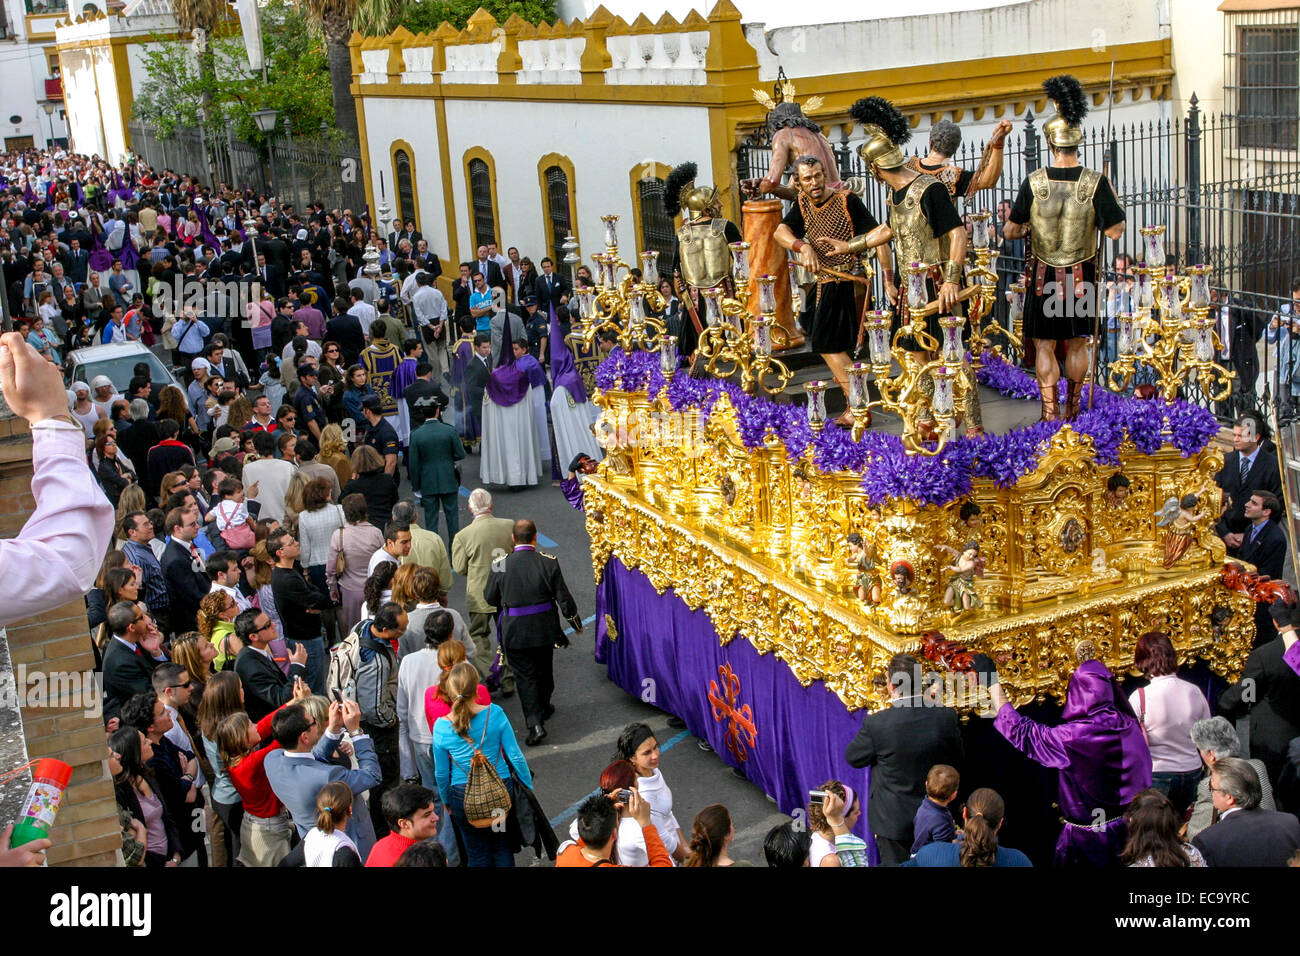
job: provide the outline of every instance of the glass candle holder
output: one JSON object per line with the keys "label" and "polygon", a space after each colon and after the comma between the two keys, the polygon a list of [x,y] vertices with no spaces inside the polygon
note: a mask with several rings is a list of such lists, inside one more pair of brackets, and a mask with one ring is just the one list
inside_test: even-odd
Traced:
{"label": "glass candle holder", "polygon": [[1181,317],[1181,309],[1179,293],[1179,279],[1175,276],[1167,275],[1159,282],[1159,304],[1162,321],[1178,321]]}
{"label": "glass candle holder", "polygon": [[617,248],[618,244],[617,233],[617,224],[619,216],[615,214],[608,214],[601,217],[604,227],[604,241],[607,248],[611,250]]}
{"label": "glass candle holder", "polygon": [[954,395],[954,370],[946,366],[939,366],[932,370],[934,389],[932,400],[932,408],[936,417],[951,417],[955,406]]}
{"label": "glass candle holder", "polygon": [[926,285],[926,267],[921,262],[913,262],[906,268],[907,280],[907,292],[908,298],[907,307],[916,309],[924,307],[928,301]]}
{"label": "glass candle holder", "polygon": [[1213,332],[1215,320],[1208,317],[1194,320],[1192,329],[1193,339],[1192,343],[1194,358],[1199,362],[1209,362],[1213,360],[1214,351],[1213,344]]}
{"label": "glass candle holder", "polygon": [[759,305],[760,312],[764,314],[774,314],[776,310],[776,299],[775,290],[776,276],[764,274],[757,277]]}
{"label": "glass candle holder", "polygon": [[1164,241],[1165,225],[1160,225],[1149,227],[1143,227],[1140,231],[1143,238],[1146,261],[1154,267],[1163,267],[1166,260]]}
{"label": "glass candle holder", "polygon": [[1010,285],[1008,301],[1009,306],[1008,317],[1013,324],[1021,320],[1023,315],[1027,292],[1026,284],[1021,281]]}
{"label": "glass candle holder", "polygon": [[1189,267],[1187,271],[1190,279],[1188,306],[1193,309],[1199,309],[1208,308],[1210,304],[1209,277],[1209,267],[1203,264]]}
{"label": "glass candle holder", "polygon": [[753,331],[754,352],[757,357],[770,357],[773,351],[772,338],[772,331],[773,319],[765,316],[750,321]]}
{"label": "glass candle holder", "polygon": [[722,319],[722,312],[720,300],[723,293],[721,288],[715,287],[702,292],[706,307],[706,326],[711,327],[719,325]]}
{"label": "glass candle holder", "polygon": [[1154,307],[1154,289],[1150,273],[1145,269],[1145,263],[1141,263],[1135,272],[1137,304],[1139,308],[1148,309]]}
{"label": "glass candle holder", "polygon": [[829,386],[828,382],[820,380],[805,382],[804,387],[807,397],[807,414],[808,422],[815,430],[819,430],[825,423],[827,417],[825,399],[825,392]]}
{"label": "glass candle holder", "polygon": [[657,287],[659,282],[659,276],[657,264],[659,253],[653,250],[650,250],[640,253],[640,258],[642,265],[643,282],[648,285],[653,287]]}
{"label": "glass candle holder", "polygon": [[868,382],[872,369],[870,365],[861,362],[851,364],[847,370],[849,385],[848,403],[850,408],[858,412],[864,412],[870,402],[868,387]]}
{"label": "glass candle holder", "polygon": [[733,258],[733,275],[738,286],[748,282],[750,275],[749,250],[751,246],[749,242],[742,241],[729,244]]}
{"label": "glass candle holder", "polygon": [[595,314],[595,303],[596,297],[594,292],[589,288],[581,291],[578,295],[580,311],[583,319],[590,320],[594,318]]}
{"label": "glass candle holder", "polygon": [[989,245],[989,230],[990,212],[979,212],[971,215],[972,231],[972,246],[976,249],[987,249]]}
{"label": "glass candle holder", "polygon": [[883,374],[887,376],[892,360],[892,354],[890,348],[890,337],[892,321],[892,311],[887,309],[868,310],[866,321],[867,342],[872,365],[879,369],[884,368]]}
{"label": "glass candle holder", "polygon": [[1123,357],[1131,356],[1135,353],[1134,334],[1134,314],[1130,312],[1119,312],[1116,317],[1118,329],[1117,345],[1119,355]]}
{"label": "glass candle holder", "polygon": [[633,290],[628,296],[629,316],[629,322],[632,329],[639,330],[644,326],[646,316],[644,298],[640,291]]}
{"label": "glass candle holder", "polygon": [[962,344],[961,335],[966,320],[959,316],[946,316],[939,319],[939,323],[942,331],[942,340],[940,352],[940,356],[943,361],[955,365],[961,363],[964,351]]}
{"label": "glass candle holder", "polygon": [[670,335],[665,335],[660,338],[659,352],[661,373],[670,380],[675,373],[679,363],[679,356],[677,347],[678,337]]}

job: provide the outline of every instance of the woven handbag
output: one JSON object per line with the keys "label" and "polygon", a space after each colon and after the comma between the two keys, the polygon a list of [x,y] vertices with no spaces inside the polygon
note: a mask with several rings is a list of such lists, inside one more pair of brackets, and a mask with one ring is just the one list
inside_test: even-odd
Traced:
{"label": "woven handbag", "polygon": [[472,739],[465,734],[459,734],[474,749],[467,775],[463,807],[468,823],[477,828],[489,828],[499,821],[504,823],[512,805],[510,793],[494,766],[483,753],[481,749],[491,714],[485,721],[482,737],[478,746],[474,745]]}

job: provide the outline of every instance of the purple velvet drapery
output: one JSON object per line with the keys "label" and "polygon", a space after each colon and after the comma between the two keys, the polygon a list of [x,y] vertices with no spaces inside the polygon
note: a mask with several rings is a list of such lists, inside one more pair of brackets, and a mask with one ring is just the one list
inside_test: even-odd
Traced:
{"label": "purple velvet drapery", "polygon": [[[863,797],[863,813],[856,831],[868,841],[873,864],[876,860],[874,843],[866,830],[865,803],[870,771],[851,768],[844,760],[844,750],[859,728],[862,714],[850,713],[838,697],[819,683],[803,688],[785,663],[772,654],[760,655],[746,639],[737,637],[724,647],[706,611],[691,611],[671,589],[659,596],[644,575],[611,558],[596,596],[596,659],[607,665],[610,678],[628,692],[684,720],[693,735],[706,739],[725,763],[741,767],[747,778],[776,800],[782,812],[792,813],[807,806],[808,792],[835,778],[849,785]],[[605,616],[613,619],[616,636],[612,640]],[[752,739],[744,727],[751,720]]]}

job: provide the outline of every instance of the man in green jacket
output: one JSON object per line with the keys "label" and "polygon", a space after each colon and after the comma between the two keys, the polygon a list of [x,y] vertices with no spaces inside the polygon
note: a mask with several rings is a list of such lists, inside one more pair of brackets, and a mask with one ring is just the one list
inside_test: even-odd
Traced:
{"label": "man in green jacket", "polygon": [[441,420],[442,412],[447,402],[446,397],[438,396],[440,400],[434,403],[430,417],[411,434],[409,446],[409,468],[413,488],[419,491],[422,499],[425,518],[424,525],[428,531],[437,533],[439,506],[446,517],[448,544],[454,539],[459,528],[458,513],[460,484],[455,462],[465,458],[466,453],[456,429]]}

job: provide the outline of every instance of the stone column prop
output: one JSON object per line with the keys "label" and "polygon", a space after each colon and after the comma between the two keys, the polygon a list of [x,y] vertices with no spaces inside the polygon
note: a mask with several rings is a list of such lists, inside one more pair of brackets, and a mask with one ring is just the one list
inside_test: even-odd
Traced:
{"label": "stone column prop", "polygon": [[776,322],[786,333],[789,339],[789,348],[796,348],[804,343],[805,337],[792,310],[788,260],[788,252],[775,241],[773,233],[782,220],[783,202],[778,198],[746,200],[742,206],[744,240],[750,243],[749,257],[750,265],[750,311],[756,318],[759,314],[759,304],[757,276],[767,274],[777,277],[774,289],[777,303]]}

